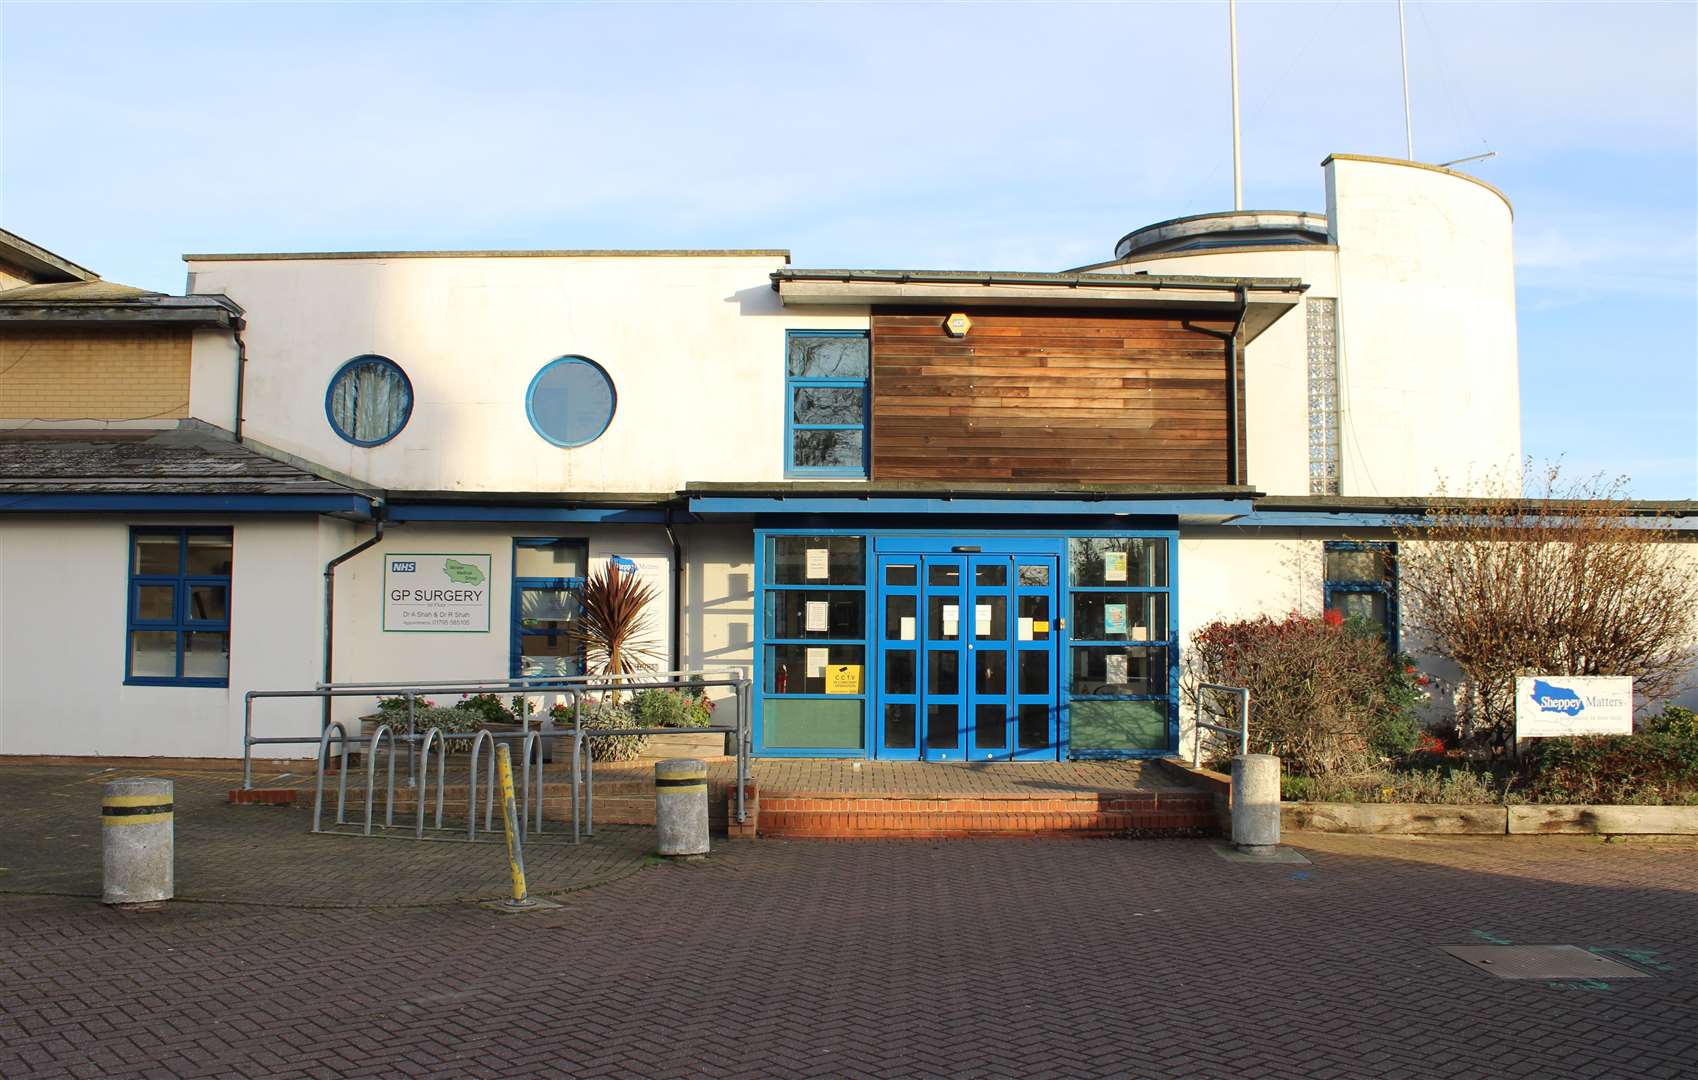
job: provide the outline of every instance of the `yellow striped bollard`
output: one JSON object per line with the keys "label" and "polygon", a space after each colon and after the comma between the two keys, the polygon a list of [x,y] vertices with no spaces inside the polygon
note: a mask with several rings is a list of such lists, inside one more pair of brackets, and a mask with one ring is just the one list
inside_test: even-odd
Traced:
{"label": "yellow striped bollard", "polygon": [[174,896],[174,782],[164,779],[136,778],[112,781],[104,785],[102,801],[103,863],[102,903],[120,905],[140,904],[168,900]]}

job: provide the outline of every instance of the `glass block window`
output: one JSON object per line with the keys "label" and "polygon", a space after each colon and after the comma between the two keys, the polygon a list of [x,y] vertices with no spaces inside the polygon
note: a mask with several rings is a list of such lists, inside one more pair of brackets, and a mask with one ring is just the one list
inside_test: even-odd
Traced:
{"label": "glass block window", "polygon": [[1335,299],[1310,297],[1306,302],[1307,320],[1307,370],[1308,376],[1310,493],[1322,495],[1339,494],[1340,418],[1336,348],[1336,303]]}
{"label": "glass block window", "polygon": [[786,475],[867,476],[870,345],[866,331],[791,331],[787,336],[786,379]]}
{"label": "glass block window", "polygon": [[230,529],[136,529],[130,534],[125,679],[127,684],[223,687],[228,685],[231,616],[232,534]]}
{"label": "glass block window", "polygon": [[339,437],[357,446],[370,447],[384,443],[396,436],[406,426],[413,407],[413,391],[406,373],[393,361],[385,357],[368,354],[353,358],[343,365],[332,378],[326,394],[326,414],[330,424]]}

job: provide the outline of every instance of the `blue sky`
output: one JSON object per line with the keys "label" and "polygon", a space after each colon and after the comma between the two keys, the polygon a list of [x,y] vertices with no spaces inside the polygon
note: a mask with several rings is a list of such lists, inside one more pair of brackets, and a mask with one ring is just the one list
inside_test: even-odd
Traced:
{"label": "blue sky", "polygon": [[[1055,270],[1108,257],[1118,236],[1149,221],[1231,207],[1225,3],[1170,4],[0,5],[0,224],[119,281],[180,292],[183,251],[547,247],[788,247],[798,265]],[[1508,192],[1515,205],[1525,452],[1578,473],[1628,474],[1641,497],[1698,495],[1698,5],[1409,3],[1407,16],[1417,158],[1439,162],[1495,149],[1499,157],[1466,167]],[[1403,155],[1395,3],[1244,4],[1239,13],[1246,199],[1250,207],[1324,209],[1320,160],[1329,152]]]}

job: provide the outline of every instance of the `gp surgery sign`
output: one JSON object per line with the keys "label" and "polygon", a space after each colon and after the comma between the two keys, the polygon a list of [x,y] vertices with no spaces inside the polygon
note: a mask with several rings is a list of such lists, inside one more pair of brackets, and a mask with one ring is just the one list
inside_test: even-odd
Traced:
{"label": "gp surgery sign", "polygon": [[1516,678],[1516,732],[1518,739],[1593,734],[1631,734],[1633,705],[1632,679],[1628,677],[1535,676]]}
{"label": "gp surgery sign", "polygon": [[452,555],[391,553],[384,556],[384,591],[383,630],[393,632],[488,632],[490,628],[489,584],[492,556],[485,554]]}

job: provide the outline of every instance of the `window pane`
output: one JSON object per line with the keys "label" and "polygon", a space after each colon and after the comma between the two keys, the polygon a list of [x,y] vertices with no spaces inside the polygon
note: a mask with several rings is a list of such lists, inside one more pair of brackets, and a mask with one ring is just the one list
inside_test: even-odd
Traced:
{"label": "window pane", "polygon": [[195,576],[229,576],[232,571],[232,542],[230,537],[224,536],[191,535],[187,539],[187,574]]}
{"label": "window pane", "polygon": [[137,535],[134,540],[134,554],[132,563],[135,574],[176,576],[179,572],[180,538],[174,535]]}
{"label": "window pane", "polygon": [[[826,692],[826,670],[828,666],[849,665],[864,668],[865,647],[861,645],[773,645],[766,648],[764,677],[767,693],[782,694],[822,694]],[[866,689],[863,678],[862,693]]]}
{"label": "window pane", "polygon": [[390,439],[405,426],[412,407],[412,392],[406,376],[392,360],[378,356],[365,356],[351,361],[336,374],[329,393],[328,411],[331,424],[338,435],[347,440],[365,443],[379,443]]}
{"label": "window pane", "polygon": [[1139,641],[1165,640],[1167,633],[1167,598],[1165,594],[1106,592],[1077,592],[1072,595],[1072,637],[1077,640],[1116,640]]}
{"label": "window pane", "polygon": [[859,469],[864,467],[864,430],[794,430],[793,465],[798,467]]}
{"label": "window pane", "polygon": [[777,536],[768,539],[767,579],[770,584],[862,585],[865,578],[863,537]]}
{"label": "window pane", "polygon": [[1159,750],[1168,748],[1168,703],[1161,701],[1115,701],[1091,700],[1074,702],[1070,708],[1070,746],[1076,750]]}
{"label": "window pane", "polygon": [[212,632],[199,631],[186,633],[183,663],[183,677],[188,678],[206,678],[227,679],[229,667],[229,634],[225,632]]}
{"label": "window pane", "polygon": [[770,699],[762,703],[763,743],[770,748],[823,749],[859,749],[863,747],[863,702],[858,698],[847,697],[839,699]]}
{"label": "window pane", "polygon": [[1007,707],[1002,704],[979,704],[975,710],[974,744],[977,749],[1004,749],[1007,745],[1008,728],[1006,711]]}
{"label": "window pane", "polygon": [[1019,651],[1017,665],[1018,693],[1023,696],[1037,696],[1050,694],[1049,661],[1049,652],[1029,649]]}
{"label": "window pane", "polygon": [[1389,582],[1392,578],[1392,554],[1387,550],[1327,550],[1324,555],[1326,580],[1332,582],[1372,583]]}
{"label": "window pane", "polygon": [[136,589],[136,619],[143,620],[171,622],[175,617],[174,605],[176,590],[174,585],[139,585]]}
{"label": "window pane", "polygon": [[975,567],[974,580],[976,585],[987,587],[1000,587],[1006,585],[1008,567],[1003,564],[988,564]]}
{"label": "window pane", "polygon": [[866,334],[840,335],[791,335],[788,340],[787,372],[791,377],[845,378],[865,378],[869,370],[869,343]]}
{"label": "window pane", "polygon": [[892,703],[885,706],[884,746],[894,749],[910,749],[916,746],[916,706],[911,703]]}
{"label": "window pane", "polygon": [[959,584],[960,578],[960,571],[958,566],[948,563],[929,563],[927,569],[928,584],[935,586],[953,586]]}
{"label": "window pane", "polygon": [[792,419],[795,424],[863,424],[865,392],[861,387],[816,387],[802,386],[793,388]]}
{"label": "window pane", "polygon": [[592,442],[602,434],[611,423],[615,407],[614,387],[606,372],[598,365],[584,358],[569,356],[550,362],[532,381],[527,402],[532,425],[546,440],[563,447],[576,447]]}
{"label": "window pane", "polygon": [[927,669],[926,692],[930,694],[951,695],[959,694],[961,689],[959,674],[959,654],[952,650],[939,650],[927,652]]}
{"label": "window pane", "polygon": [[958,746],[960,739],[958,707],[954,704],[933,704],[927,706],[926,723],[926,747],[933,749],[948,749]]}
{"label": "window pane", "polygon": [[973,616],[975,637],[981,640],[1001,641],[1007,638],[1006,616],[1007,612],[1007,599],[1005,595],[979,596],[974,598]]}
{"label": "window pane", "polygon": [[958,640],[961,634],[961,609],[958,597],[934,595],[928,598],[928,609],[926,633],[929,641],[947,641]]}
{"label": "window pane", "polygon": [[1047,641],[1051,638],[1050,599],[1047,595],[1023,595],[1018,597],[1018,609],[1017,640],[1029,640],[1024,634],[1030,633],[1029,641]]}
{"label": "window pane", "polygon": [[1167,650],[1163,647],[1075,647],[1073,651],[1072,693],[1076,695],[1165,695],[1167,691]]}
{"label": "window pane", "polygon": [[1017,739],[1019,749],[1043,749],[1050,745],[1049,727],[1050,707],[1044,704],[1023,704],[1018,707]]}
{"label": "window pane", "polygon": [[1074,538],[1069,541],[1070,582],[1076,586],[1130,586],[1163,587],[1167,585],[1166,540],[1157,538]]}
{"label": "window pane", "polygon": [[905,595],[897,594],[886,596],[885,631],[885,639],[889,641],[915,641],[918,637],[916,617],[917,611],[917,597],[911,594]]}
{"label": "window pane", "polygon": [[1001,696],[1007,693],[1007,673],[1008,655],[1005,650],[986,649],[974,652],[975,691],[980,694],[990,696]]}
{"label": "window pane", "polygon": [[1022,586],[1048,586],[1050,578],[1050,567],[1046,564],[1023,564],[1018,567],[1018,584]]}
{"label": "window pane", "polygon": [[229,618],[228,597],[228,587],[223,585],[209,585],[195,584],[189,588],[189,608],[184,617],[190,621],[215,622],[227,622]]}
{"label": "window pane", "polygon": [[554,590],[550,589],[524,588],[520,596],[520,617],[523,626],[528,629],[562,629],[569,623],[575,622],[581,616],[581,606],[577,593],[569,589]]}
{"label": "window pane", "polygon": [[886,663],[884,691],[891,694],[913,695],[916,691],[915,651],[900,649],[891,649],[885,652]]}
{"label": "window pane", "polygon": [[891,564],[886,569],[886,584],[896,586],[914,586],[917,582],[917,567],[911,564]]}
{"label": "window pane", "polygon": [[865,594],[862,590],[768,590],[766,594],[766,636],[770,639],[840,638],[864,638]]}
{"label": "window pane", "polygon": [[137,677],[155,677],[176,678],[176,655],[177,633],[169,631],[136,631],[130,633],[130,675]]}
{"label": "window pane", "polygon": [[520,577],[543,578],[580,578],[586,576],[586,545],[580,541],[561,541],[544,546],[518,545],[515,549],[515,574]]}
{"label": "window pane", "polygon": [[1350,592],[1334,591],[1327,604],[1328,610],[1337,612],[1347,620],[1360,620],[1378,628],[1383,635],[1387,622],[1387,608],[1385,595],[1378,592]]}
{"label": "window pane", "polygon": [[583,644],[577,634],[562,632],[550,634],[521,634],[520,676],[566,676],[583,674],[582,660]]}

